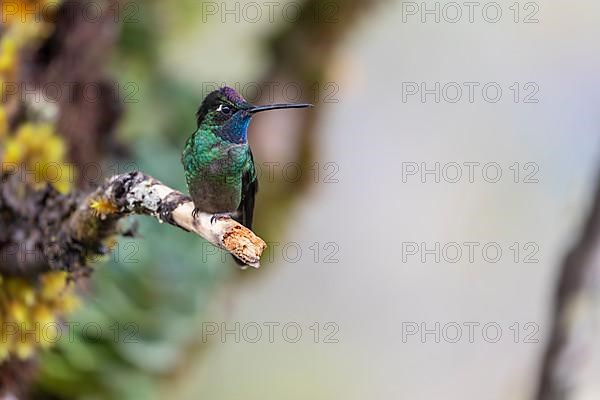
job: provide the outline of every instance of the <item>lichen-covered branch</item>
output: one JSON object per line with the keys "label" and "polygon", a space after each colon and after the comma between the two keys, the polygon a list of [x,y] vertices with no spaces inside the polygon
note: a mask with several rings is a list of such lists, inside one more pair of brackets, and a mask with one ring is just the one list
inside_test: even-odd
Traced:
{"label": "lichen-covered branch", "polygon": [[201,236],[214,245],[228,251],[247,265],[255,268],[259,268],[261,255],[266,246],[265,242],[248,229],[229,217],[222,217],[212,221],[212,214],[200,213],[194,219],[192,215],[194,205],[189,197],[138,171],[114,176],[84,199],[69,221],[69,227],[74,238],[82,244],[95,243],[115,231],[118,220],[125,215],[134,214],[143,214],[157,217],[160,222],[165,222]]}
{"label": "lichen-covered branch", "polygon": [[124,232],[118,222],[128,215],[135,214],[155,216],[161,221],[201,236],[214,245],[228,251],[247,265],[258,269],[261,255],[266,246],[265,242],[248,229],[230,218],[224,217],[211,222],[212,215],[199,213],[195,219],[191,216],[194,205],[190,198],[151,177],[136,171],[114,176],[90,193],[74,192],[63,195],[50,185],[41,190],[35,190],[23,182],[22,175],[18,172],[0,177],[0,259],[0,272],[7,275],[32,276],[50,270],[66,270],[74,275],[87,274],[91,260],[110,251],[109,238]]}

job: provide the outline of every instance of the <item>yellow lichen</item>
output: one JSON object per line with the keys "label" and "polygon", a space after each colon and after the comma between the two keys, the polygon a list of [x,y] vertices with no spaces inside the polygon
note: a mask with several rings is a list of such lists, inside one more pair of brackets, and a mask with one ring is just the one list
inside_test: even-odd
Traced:
{"label": "yellow lichen", "polygon": [[40,279],[41,282],[40,295],[43,301],[51,301],[56,298],[60,296],[60,295],[66,287],[67,283],[67,273],[63,271],[58,271],[54,272],[50,272],[42,275]]}
{"label": "yellow lichen", "polygon": [[68,193],[74,181],[75,167],[66,163],[65,158],[66,149],[63,139],[55,133],[51,125],[43,123],[36,124],[32,123],[25,123],[18,128],[15,135],[7,139],[4,150],[3,165],[4,170],[20,168],[24,174],[28,183],[36,189],[42,189],[46,184],[50,184],[62,193]]}
{"label": "yellow lichen", "polygon": [[3,284],[0,293],[0,363],[12,355],[20,359],[27,359],[33,356],[38,348],[43,349],[50,347],[64,333],[59,323],[68,314],[74,311],[80,303],[75,291],[73,285],[68,283],[68,276],[66,272],[49,272],[41,275],[37,280],[31,281],[16,277],[2,277]]}
{"label": "yellow lichen", "polygon": [[[5,137],[8,132],[8,118],[6,112],[4,108],[0,106],[0,140],[4,137]],[[0,78],[0,86],[2,85],[2,81]],[[0,97],[1,95],[1,90],[3,89],[0,89]]]}
{"label": "yellow lichen", "polygon": [[115,205],[109,200],[103,197],[91,200],[90,207],[92,211],[97,217],[109,215],[117,212],[118,210],[117,206]]}
{"label": "yellow lichen", "polygon": [[16,64],[17,48],[17,44],[14,38],[7,36],[0,39],[0,73],[8,73],[13,69]]}
{"label": "yellow lichen", "polygon": [[34,353],[35,347],[35,343],[32,343],[26,335],[21,335],[15,342],[13,347],[15,355],[21,360],[25,360],[30,358]]}
{"label": "yellow lichen", "polygon": [[10,345],[7,341],[3,340],[0,340],[0,363],[1,363],[7,359],[9,355]]}
{"label": "yellow lichen", "polygon": [[22,303],[15,299],[8,303],[7,311],[7,315],[11,321],[15,322],[19,324],[26,322],[27,314],[27,307]]}

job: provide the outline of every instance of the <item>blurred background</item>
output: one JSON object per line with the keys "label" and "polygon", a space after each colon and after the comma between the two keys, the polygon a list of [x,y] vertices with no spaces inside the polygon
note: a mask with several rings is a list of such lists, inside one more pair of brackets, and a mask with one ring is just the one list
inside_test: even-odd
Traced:
{"label": "blurred background", "polygon": [[[120,238],[108,255],[93,261],[91,279],[80,285],[82,305],[66,319],[74,331],[39,356],[38,371],[32,385],[34,397],[63,399],[306,399],[596,399],[599,395],[600,349],[596,327],[598,314],[597,229],[583,230],[595,200],[599,163],[600,5],[594,1],[474,2],[472,6],[454,2],[348,1],[219,2],[154,0],[122,2],[63,1],[46,17],[50,30],[31,39],[34,68],[18,67],[34,77],[42,64],[49,72],[40,80],[70,82],[61,73],[109,83],[112,95],[108,105],[94,103],[96,117],[92,133],[70,120],[62,102],[55,133],[65,141],[65,159],[78,166],[77,190],[87,190],[113,174],[138,169],[186,193],[180,154],[186,139],[196,129],[194,113],[207,93],[225,84],[234,87],[252,103],[312,102],[315,110],[260,114],[252,121],[249,135],[260,179],[254,230],[269,246],[258,270],[239,271],[228,256],[197,237],[146,217],[136,217],[137,236]],[[546,348],[562,325],[569,332],[556,348]],[[28,119],[37,119],[51,105],[45,104],[26,113]],[[559,387],[558,394],[539,394],[541,382]],[[94,160],[102,166],[100,175],[81,167]],[[565,255],[582,249],[584,255],[569,262]],[[69,60],[43,64],[44,57]],[[562,275],[563,292],[555,292]]]}

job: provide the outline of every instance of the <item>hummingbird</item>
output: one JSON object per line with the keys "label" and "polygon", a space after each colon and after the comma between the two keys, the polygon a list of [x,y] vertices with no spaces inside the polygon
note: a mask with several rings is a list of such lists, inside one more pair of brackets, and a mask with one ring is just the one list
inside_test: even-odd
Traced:
{"label": "hummingbird", "polygon": [[[231,217],[251,230],[252,226],[255,198],[258,188],[258,181],[252,153],[248,141],[247,132],[252,117],[257,113],[271,110],[314,107],[310,104],[276,104],[261,106],[252,105],[231,87],[225,86],[208,94],[201,104],[196,114],[197,120],[197,129],[187,140],[181,156],[181,161],[184,167],[187,186],[195,207],[192,213],[193,218],[197,217],[198,212],[213,214],[211,222],[223,216]],[[244,264],[234,257],[237,264]]]}

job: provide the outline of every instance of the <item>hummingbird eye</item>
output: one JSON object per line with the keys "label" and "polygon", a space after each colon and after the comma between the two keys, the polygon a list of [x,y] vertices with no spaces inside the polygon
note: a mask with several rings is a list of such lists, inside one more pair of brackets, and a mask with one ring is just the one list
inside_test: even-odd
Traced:
{"label": "hummingbird eye", "polygon": [[231,114],[231,108],[228,106],[221,104],[217,109],[217,111],[221,112],[222,114],[227,115]]}

